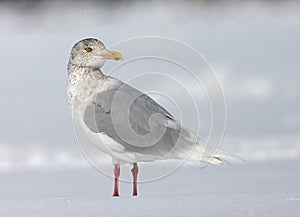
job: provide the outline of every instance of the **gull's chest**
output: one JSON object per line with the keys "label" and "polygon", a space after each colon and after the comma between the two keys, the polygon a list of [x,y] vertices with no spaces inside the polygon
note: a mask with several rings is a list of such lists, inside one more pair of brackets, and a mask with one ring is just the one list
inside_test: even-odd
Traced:
{"label": "gull's chest", "polygon": [[84,110],[87,105],[92,102],[96,94],[106,91],[115,86],[119,84],[119,81],[110,77],[105,76],[100,72],[92,72],[85,70],[80,70],[71,73],[68,78],[67,91],[69,102],[71,106],[71,111],[75,108],[80,108]]}
{"label": "gull's chest", "polygon": [[67,91],[70,104],[81,104],[90,101],[93,96],[93,94],[99,90],[101,86],[101,77],[95,73],[88,73],[85,71],[78,71],[80,72],[70,74],[68,78]]}

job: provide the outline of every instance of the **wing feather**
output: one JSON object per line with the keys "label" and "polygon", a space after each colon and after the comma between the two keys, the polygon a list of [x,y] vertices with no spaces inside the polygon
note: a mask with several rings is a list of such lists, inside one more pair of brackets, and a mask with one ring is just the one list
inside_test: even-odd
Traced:
{"label": "wing feather", "polygon": [[[97,94],[92,102],[85,110],[84,121],[90,130],[96,133],[103,133],[124,146],[125,150],[130,152],[141,153],[144,155],[156,156],[157,158],[161,158],[171,151],[175,145],[179,137],[181,128],[172,115],[150,97],[122,82],[121,85]],[[142,137],[152,132],[154,132],[154,136],[160,136],[160,138],[153,144],[144,137]],[[124,132],[126,136],[125,140],[116,129],[117,128]],[[131,130],[125,123],[126,120],[129,120]],[[151,144],[146,146],[140,143],[147,143]],[[156,135],[163,131],[164,135]],[[127,102],[132,102],[128,108]]]}

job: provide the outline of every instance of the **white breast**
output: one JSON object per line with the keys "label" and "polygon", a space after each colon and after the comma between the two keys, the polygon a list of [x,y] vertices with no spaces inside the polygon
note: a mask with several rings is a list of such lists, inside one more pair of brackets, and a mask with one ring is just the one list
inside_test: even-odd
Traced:
{"label": "white breast", "polygon": [[91,103],[94,98],[95,94],[108,90],[116,85],[120,83],[117,79],[105,76],[102,74],[89,72],[85,69],[78,68],[78,70],[70,74],[68,80],[67,89],[69,102],[73,120],[75,125],[76,130],[81,130],[91,143],[104,152],[110,155],[115,159],[123,159],[127,162],[135,162],[135,158],[132,154],[123,152],[125,151],[123,146],[117,142],[112,139],[104,133],[96,133],[90,130],[86,125],[84,121],[84,113],[87,106]]}

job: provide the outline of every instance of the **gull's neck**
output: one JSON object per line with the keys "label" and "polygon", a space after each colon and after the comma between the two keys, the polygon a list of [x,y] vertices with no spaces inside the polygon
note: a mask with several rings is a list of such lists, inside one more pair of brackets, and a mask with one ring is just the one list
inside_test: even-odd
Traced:
{"label": "gull's neck", "polygon": [[88,67],[69,63],[67,68],[68,72],[68,76],[70,76],[72,74],[85,75],[90,74],[96,76],[100,78],[102,78],[106,77],[102,72],[100,68]]}
{"label": "gull's neck", "polygon": [[68,79],[67,88],[69,101],[71,105],[78,105],[83,104],[91,100],[93,96],[93,94],[97,92],[106,82],[109,78],[103,74],[100,69],[101,68],[95,68],[85,67],[73,65],[68,65]]}

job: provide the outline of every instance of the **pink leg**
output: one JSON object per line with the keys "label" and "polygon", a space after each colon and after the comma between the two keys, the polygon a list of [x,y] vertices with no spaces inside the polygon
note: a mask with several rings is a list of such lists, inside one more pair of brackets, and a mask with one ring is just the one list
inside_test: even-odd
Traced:
{"label": "pink leg", "polygon": [[115,164],[114,171],[115,180],[114,181],[114,188],[113,197],[118,197],[119,195],[119,189],[118,191],[119,183],[120,170],[120,166],[119,164]]}
{"label": "pink leg", "polygon": [[131,170],[133,177],[133,196],[137,196],[137,180],[138,170],[138,166],[136,162],[135,164],[134,162],[133,167]]}

